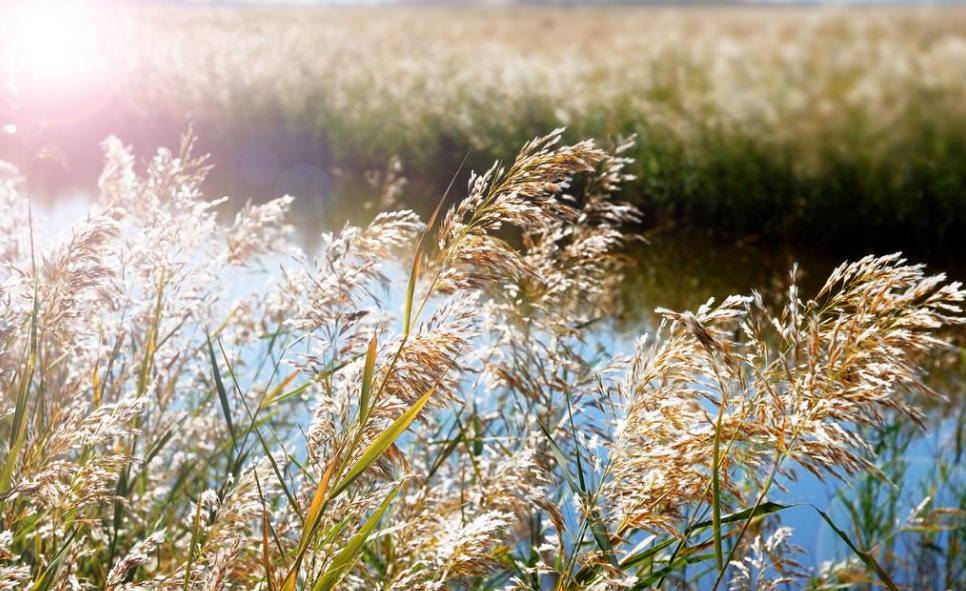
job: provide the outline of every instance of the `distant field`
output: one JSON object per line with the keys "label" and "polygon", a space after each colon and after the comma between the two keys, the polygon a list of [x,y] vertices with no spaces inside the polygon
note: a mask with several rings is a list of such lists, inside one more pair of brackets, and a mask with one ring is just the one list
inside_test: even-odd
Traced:
{"label": "distant field", "polygon": [[[944,258],[960,252],[966,224],[966,8],[723,8],[698,10],[653,8],[496,8],[264,9],[157,7],[114,14],[103,42],[108,61],[103,83],[53,98],[47,93],[24,101],[17,117],[58,119],[33,144],[58,143],[77,169],[98,169],[101,157],[92,145],[108,133],[125,130],[124,141],[147,154],[160,142],[172,144],[190,120],[221,166],[227,189],[237,193],[271,193],[276,169],[297,161],[349,172],[383,168],[391,157],[399,156],[409,177],[442,185],[469,148],[475,168],[511,154],[526,139],[566,125],[568,138],[637,136],[634,170],[638,177],[626,196],[644,207],[650,224],[676,223],[712,229],[724,237],[781,240],[850,252],[897,247]],[[11,158],[14,142],[6,142],[0,157]]]}

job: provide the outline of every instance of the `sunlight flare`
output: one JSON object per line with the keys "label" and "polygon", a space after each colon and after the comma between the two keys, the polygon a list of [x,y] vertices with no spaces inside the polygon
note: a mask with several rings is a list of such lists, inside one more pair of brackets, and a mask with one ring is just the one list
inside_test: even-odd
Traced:
{"label": "sunlight flare", "polygon": [[92,7],[78,2],[39,2],[21,4],[13,9],[11,24],[10,52],[18,77],[34,84],[41,84],[51,91],[62,87],[94,83],[102,72],[103,53],[102,32]]}

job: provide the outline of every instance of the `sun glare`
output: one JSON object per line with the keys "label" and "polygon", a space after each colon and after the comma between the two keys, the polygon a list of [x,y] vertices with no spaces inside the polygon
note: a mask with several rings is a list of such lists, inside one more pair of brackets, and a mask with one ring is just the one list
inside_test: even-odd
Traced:
{"label": "sun glare", "polygon": [[93,11],[83,4],[72,2],[41,2],[24,3],[13,13],[11,47],[15,65],[22,79],[52,87],[68,87],[91,81],[98,72],[101,64],[101,32],[94,19]]}

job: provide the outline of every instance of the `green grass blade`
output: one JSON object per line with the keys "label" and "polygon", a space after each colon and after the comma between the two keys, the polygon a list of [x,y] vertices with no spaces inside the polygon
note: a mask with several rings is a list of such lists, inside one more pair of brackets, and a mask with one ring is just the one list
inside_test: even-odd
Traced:
{"label": "green grass blade", "polygon": [[300,395],[310,388],[313,382],[307,382],[291,390],[268,398],[261,404],[261,409],[266,409],[272,406],[296,397]]}
{"label": "green grass blade", "polygon": [[149,464],[172,438],[174,434],[173,430],[168,428],[161,436],[148,450],[142,463],[145,467]]}
{"label": "green grass blade", "polygon": [[[156,299],[151,325],[145,344],[145,349],[138,377],[137,388],[137,396],[141,398],[145,394],[154,364],[155,354],[157,349],[166,283],[166,272],[164,267],[161,267]],[[115,501],[114,505],[113,526],[113,533],[107,565],[109,569],[113,565],[118,537],[123,523],[125,505],[119,501]],[[136,481],[131,479],[131,465],[127,464],[121,472],[116,489],[116,495],[121,499],[126,498],[131,489],[131,484]],[[127,445],[128,453],[134,455],[139,439],[139,416],[134,416],[132,427],[136,434],[130,439]]]}
{"label": "green grass blade", "polygon": [[658,553],[668,547],[676,541],[676,538],[672,537],[652,547],[642,551],[632,556],[627,557],[621,561],[620,565],[622,569],[626,570],[637,565]]}
{"label": "green grass blade", "polygon": [[849,537],[847,534],[834,523],[828,514],[812,505],[808,505],[813,509],[821,515],[821,516],[830,527],[846,544],[852,551],[857,556],[862,560],[865,565],[877,575],[884,585],[892,591],[899,591],[899,589],[886,571],[880,566],[871,553],[860,549]]}
{"label": "green grass blade", "polygon": [[653,585],[678,568],[690,564],[698,563],[713,559],[714,554],[704,554],[702,555],[684,556],[676,559],[663,568],[639,580],[631,589],[631,591],[643,591],[652,589]]}
{"label": "green grass blade", "polygon": [[722,571],[725,567],[722,541],[721,520],[721,490],[720,481],[721,453],[720,449],[721,443],[721,416],[720,413],[718,423],[715,429],[713,457],[712,482],[712,523],[714,546],[714,552],[715,562],[718,570]]}
{"label": "green grass blade", "polygon": [[575,444],[575,456],[578,478],[580,486],[582,492],[587,493],[587,486],[585,480],[580,451],[575,424],[573,416],[569,387],[565,391],[565,398],[567,405],[569,420]]}
{"label": "green grass blade", "polygon": [[404,327],[404,335],[408,336],[410,332],[416,283],[418,276],[421,263],[421,258],[420,245],[418,245],[415,253],[408,284],[405,304]]}
{"label": "green grass blade", "polygon": [[377,352],[377,340],[375,334],[369,342],[366,356],[363,375],[363,380],[360,398],[360,427],[364,426],[368,418],[370,400],[374,375]]}
{"label": "green grass blade", "polygon": [[189,544],[186,567],[185,568],[185,576],[183,582],[183,591],[187,590],[189,586],[192,568],[195,555],[195,548],[198,540],[199,532],[201,529],[201,511],[202,501],[200,497],[197,502],[196,511],[194,518],[191,536]]}
{"label": "green grass blade", "polygon": [[67,549],[75,538],[79,530],[75,529],[67,538],[63,543],[53,558],[33,584],[30,591],[48,591],[58,577],[67,553]]}
{"label": "green grass blade", "polygon": [[28,214],[32,276],[33,282],[33,299],[29,329],[29,342],[25,367],[20,384],[10,436],[10,440],[6,458],[0,473],[0,492],[5,492],[9,488],[26,434],[27,426],[29,421],[27,415],[29,392],[36,366],[39,341],[38,336],[38,323],[40,306],[39,301],[39,278],[36,263],[34,243],[32,208],[28,200]]}
{"label": "green grass blade", "polygon": [[428,402],[435,390],[435,385],[418,400],[402,415],[398,418],[378,437],[372,442],[359,459],[349,470],[343,479],[330,493],[328,500],[332,500],[342,492],[379,458],[409,426]]}
{"label": "green grass blade", "polygon": [[[570,473],[566,457],[542,422],[538,420],[538,424],[548,441],[551,451],[564,474],[565,478],[573,493],[589,505],[591,500],[589,494],[581,488]],[[589,518],[591,532],[601,550],[613,567],[620,568],[610,541],[610,537],[595,506],[590,511]]]}
{"label": "green grass blade", "polygon": [[[672,537],[651,547],[629,556],[625,556],[619,563],[621,569],[627,571],[645,562],[663,550],[671,546],[678,539]],[[580,584],[585,584],[593,580],[599,572],[599,565],[593,564],[588,564],[580,568],[574,577],[574,581]]]}
{"label": "green grass blade", "polygon": [[236,441],[236,437],[232,419],[230,404],[227,393],[220,372],[210,335],[206,332],[207,346],[212,368],[212,372],[221,406],[234,447]]}
{"label": "green grass blade", "polygon": [[329,591],[338,584],[359,558],[364,550],[363,546],[376,526],[389,508],[400,487],[396,485],[382,503],[369,517],[359,530],[336,556],[327,570],[319,579],[313,587],[313,591]]}
{"label": "green grass blade", "polygon": [[37,326],[39,311],[39,294],[35,284],[33,306],[30,321],[30,340],[25,367],[21,379],[10,435],[10,440],[6,458],[0,473],[0,492],[5,492],[9,487],[26,436],[27,426],[29,422],[27,415],[29,392],[36,366],[38,343]]}
{"label": "green grass blade", "polygon": [[[723,516],[720,522],[724,524],[740,522],[753,517],[763,516],[786,509],[799,506],[800,505],[783,505],[772,502],[763,502],[756,508],[750,508]],[[713,525],[712,519],[694,524],[686,529],[687,533],[691,533],[697,530]]]}
{"label": "green grass blade", "polygon": [[162,312],[163,296],[166,283],[165,271],[162,266],[159,282],[151,328],[148,336],[138,381],[137,388],[137,395],[142,396],[146,390],[148,381],[153,367],[154,357],[157,345],[158,334],[160,329],[160,320]]}
{"label": "green grass blade", "polygon": [[261,446],[286,497],[290,504],[295,510],[297,514],[300,514],[299,505],[295,496],[289,487],[273,455],[258,426],[256,415],[251,410],[247,403],[235,376],[234,372],[226,354],[219,339],[218,344],[233,384],[239,395],[239,399],[248,416],[250,422],[249,429],[254,432]]}
{"label": "green grass blade", "polygon": [[[891,591],[900,591],[886,571],[880,566],[871,553],[860,549],[847,534],[834,523],[829,515],[814,505],[808,504],[801,504],[783,505],[771,502],[764,502],[755,507],[731,514],[722,518],[721,523],[741,522],[787,509],[799,507],[808,507],[816,511],[836,534],[839,538],[843,540],[849,548]],[[713,521],[703,521],[692,526],[688,532],[713,525]]]}
{"label": "green grass blade", "polygon": [[558,463],[570,488],[575,495],[582,496],[582,492],[568,469],[568,462],[566,457],[563,452],[556,443],[549,431],[538,418],[538,424],[548,441],[551,451]]}
{"label": "green grass blade", "polygon": [[[457,446],[462,440],[458,435],[444,440],[442,443],[443,447],[432,464],[425,477],[426,482],[430,480],[455,450]],[[451,435],[453,430],[461,426],[459,412],[457,412],[453,426],[450,430]]]}
{"label": "green grass blade", "polygon": [[5,492],[9,487],[13,474],[14,469],[19,458],[21,449],[25,440],[28,421],[26,416],[28,396],[33,373],[33,361],[28,361],[28,366],[22,376],[10,434],[11,436],[6,459],[0,472],[0,492]]}

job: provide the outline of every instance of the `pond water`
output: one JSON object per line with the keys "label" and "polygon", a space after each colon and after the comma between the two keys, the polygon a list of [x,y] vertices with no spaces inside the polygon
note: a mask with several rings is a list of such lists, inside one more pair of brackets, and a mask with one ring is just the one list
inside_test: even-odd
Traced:
{"label": "pond water", "polygon": [[[636,243],[627,252],[632,262],[621,290],[623,312],[612,317],[596,340],[613,351],[630,351],[635,338],[655,327],[654,308],[663,307],[678,310],[695,309],[712,297],[719,301],[727,296],[758,291],[777,306],[787,285],[789,272],[795,262],[799,265],[799,281],[804,298],[818,290],[827,275],[841,260],[833,256],[798,252],[787,247],[719,241],[710,236],[680,231],[646,232],[647,242]],[[895,517],[903,521],[927,494],[937,494],[936,505],[957,500],[943,498],[943,492],[930,491],[937,479],[938,458],[943,456],[954,481],[966,482],[966,474],[959,460],[948,461],[954,447],[952,440],[962,426],[964,391],[964,362],[943,365],[936,375],[949,402],[932,405],[928,432],[914,432],[902,456],[905,469],[896,490],[883,485],[877,494],[896,493]],[[292,193],[308,192],[310,199],[297,200],[292,217],[300,246],[308,252],[317,247],[319,233],[339,227],[346,220],[364,220],[373,215],[371,188],[362,187],[353,192],[335,187],[320,171],[307,169],[293,176]],[[783,522],[797,530],[793,541],[809,552],[802,562],[816,568],[824,561],[849,556],[846,547],[812,510],[804,507],[783,512]],[[806,472],[788,492],[778,492],[771,499],[783,503],[809,503],[829,511],[838,523],[849,531],[850,516],[836,495],[852,498],[859,495],[854,488],[864,481],[822,483]],[[88,212],[91,191],[81,191],[41,202],[40,212],[46,220],[38,231],[47,238],[63,232]],[[223,219],[230,219],[232,212],[226,209]],[[962,277],[961,269],[951,275]],[[264,276],[251,281],[264,281]]]}

